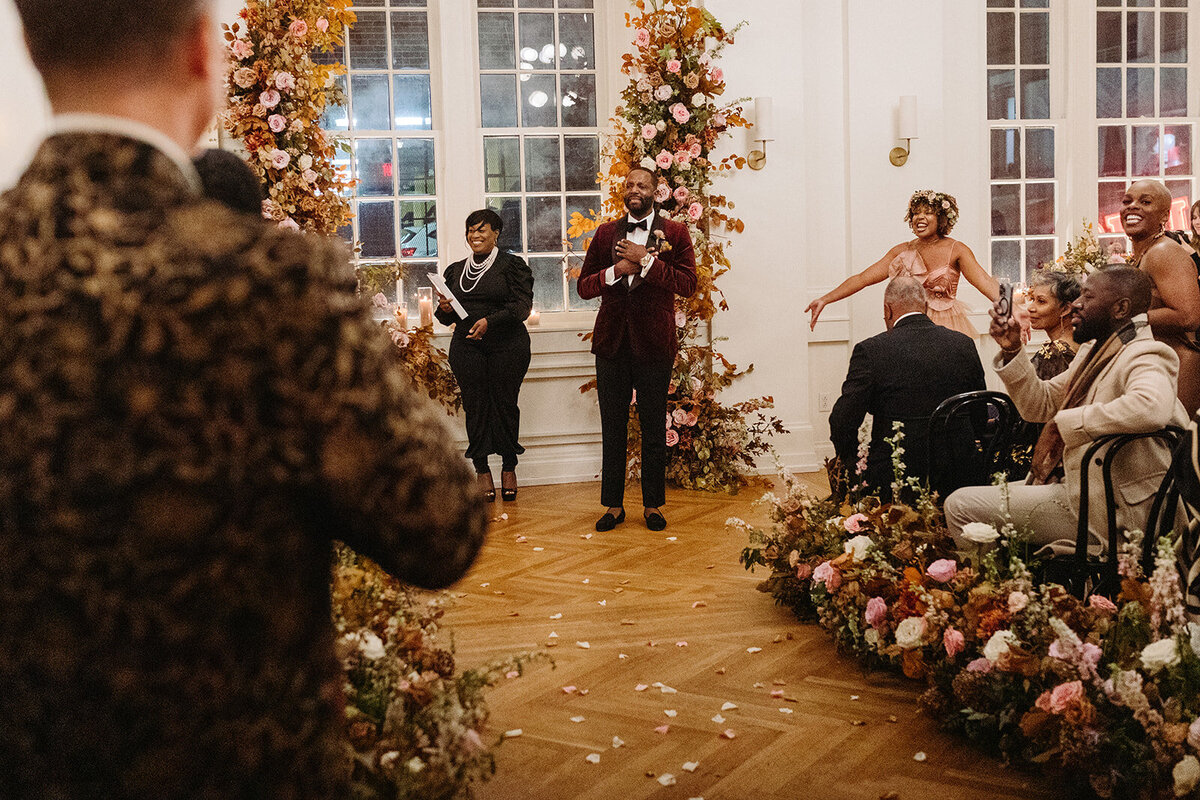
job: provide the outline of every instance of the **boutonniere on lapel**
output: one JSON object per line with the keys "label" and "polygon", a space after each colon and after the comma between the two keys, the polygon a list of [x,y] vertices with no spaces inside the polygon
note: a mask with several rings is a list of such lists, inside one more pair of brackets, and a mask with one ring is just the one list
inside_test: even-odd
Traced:
{"label": "boutonniere on lapel", "polygon": [[665,233],[660,229],[654,229],[652,232],[652,238],[647,246],[647,250],[655,255],[659,255],[667,253],[672,249],[670,243],[667,239]]}

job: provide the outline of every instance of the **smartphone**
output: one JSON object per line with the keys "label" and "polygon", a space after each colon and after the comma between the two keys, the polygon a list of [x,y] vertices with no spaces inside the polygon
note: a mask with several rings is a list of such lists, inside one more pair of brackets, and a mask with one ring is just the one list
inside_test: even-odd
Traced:
{"label": "smartphone", "polygon": [[999,289],[999,297],[996,307],[1002,318],[1012,318],[1013,285],[1009,283],[1001,283]]}

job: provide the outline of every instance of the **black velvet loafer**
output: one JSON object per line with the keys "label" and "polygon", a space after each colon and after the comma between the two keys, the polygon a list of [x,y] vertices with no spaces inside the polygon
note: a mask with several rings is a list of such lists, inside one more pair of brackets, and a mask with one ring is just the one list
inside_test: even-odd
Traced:
{"label": "black velvet loafer", "polygon": [[653,511],[645,515],[645,522],[648,529],[652,531],[662,531],[667,527],[667,523],[664,517],[659,513]]}
{"label": "black velvet loafer", "polygon": [[625,512],[623,508],[618,516],[611,515],[611,512],[606,512],[595,524],[595,530],[599,532],[605,532],[613,530],[616,526],[625,520]]}

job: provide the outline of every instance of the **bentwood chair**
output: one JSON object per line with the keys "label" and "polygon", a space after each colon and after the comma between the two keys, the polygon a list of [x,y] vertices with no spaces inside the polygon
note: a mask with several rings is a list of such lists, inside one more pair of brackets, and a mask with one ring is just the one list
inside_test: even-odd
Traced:
{"label": "bentwood chair", "polygon": [[1011,452],[1014,430],[1021,420],[1011,399],[1005,393],[982,390],[952,396],[941,403],[929,419],[929,463],[930,485],[943,500],[953,491],[964,486],[990,484],[994,473],[1003,472],[1007,477],[1011,469]]}

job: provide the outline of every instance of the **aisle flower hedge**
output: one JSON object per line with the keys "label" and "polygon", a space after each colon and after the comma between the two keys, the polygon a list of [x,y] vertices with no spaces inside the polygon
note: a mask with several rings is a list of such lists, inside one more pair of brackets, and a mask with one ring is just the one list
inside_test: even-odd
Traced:
{"label": "aisle flower hedge", "polygon": [[1056,584],[1037,581],[1022,535],[1011,526],[971,525],[964,532],[978,547],[963,560],[956,553],[934,499],[911,483],[913,503],[883,503],[872,494],[835,500],[814,498],[790,475],[782,474],[778,494],[766,495],[772,526],[764,530],[735,519],[729,522],[750,537],[741,559],[746,568],[767,567],[771,574],[758,586],[805,621],[818,621],[841,648],[869,667],[895,670],[926,684],[920,707],[942,723],[1009,761],[1086,781],[1097,796],[1108,798],[1200,797],[1200,626],[1186,619],[1172,545],[1162,541],[1153,574],[1142,573],[1140,533],[1131,533],[1120,556],[1121,592],[1114,599],[1093,595],[1084,603]]}
{"label": "aisle flower hedge", "polygon": [[[655,170],[660,177],[656,197],[663,215],[688,225],[696,253],[698,288],[693,297],[678,299],[676,321],[682,348],[673,370],[665,429],[652,434],[666,436],[668,451],[667,479],[678,487],[716,491],[735,491],[752,476],[757,457],[770,452],[769,436],[785,431],[779,420],[762,412],[774,406],[769,396],[731,404],[722,403],[717,395],[753,368],[742,371],[715,350],[709,325],[716,313],[729,307],[714,282],[731,267],[725,249],[728,234],[744,231],[744,222],[730,215],[734,203],[711,190],[716,178],[746,165],[741,155],[717,159],[712,150],[734,129],[748,124],[742,115],[741,101],[724,102],[726,86],[719,59],[741,25],[728,29],[691,0],[635,0],[633,13],[625,14],[626,26],[634,30],[633,51],[624,56],[621,70],[629,79],[611,121],[616,134],[605,141],[604,155],[608,168],[598,177],[606,193],[601,211],[585,216],[574,212],[569,223],[568,239],[590,244],[586,236],[603,221],[624,215],[623,184],[628,171],[637,164]],[[631,409],[628,470],[631,479],[639,474],[640,436],[635,409]],[[594,380],[581,387],[585,392],[594,387]]]}

